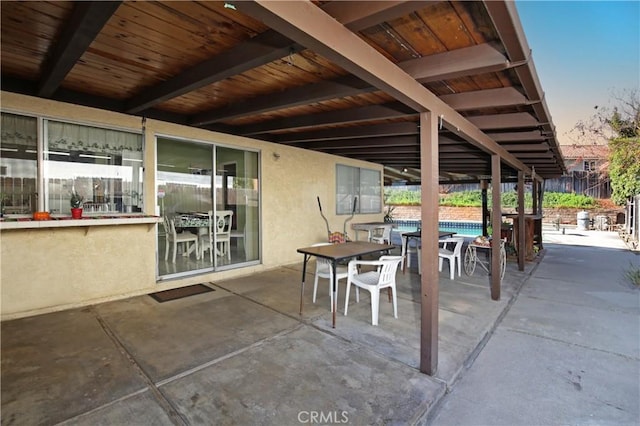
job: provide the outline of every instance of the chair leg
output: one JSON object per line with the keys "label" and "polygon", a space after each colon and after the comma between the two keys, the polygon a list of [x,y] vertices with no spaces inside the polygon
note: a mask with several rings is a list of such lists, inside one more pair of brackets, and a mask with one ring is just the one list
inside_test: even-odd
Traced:
{"label": "chair leg", "polygon": [[314,279],[314,283],[313,292],[312,302],[314,303],[316,302],[316,298],[318,282],[318,276],[316,272]]}
{"label": "chair leg", "polygon": [[209,246],[208,248],[210,257],[210,261],[213,265],[213,250],[212,241],[209,241]]}
{"label": "chair leg", "polygon": [[454,259],[457,264],[458,273],[458,277],[461,277],[461,258],[459,257],[455,258]]}
{"label": "chair leg", "polygon": [[450,274],[450,279],[453,280],[454,280],[455,276],[455,265],[452,258],[449,258],[448,260],[449,264]]}
{"label": "chair leg", "polygon": [[170,245],[170,241],[167,239],[165,239],[165,261],[169,260],[168,259]]}
{"label": "chair leg", "polygon": [[176,263],[177,244],[177,241],[174,240],[173,243],[173,255],[172,262],[175,263]]}
{"label": "chair leg", "polygon": [[439,272],[441,272],[443,267],[443,258],[441,257],[439,257]]}
{"label": "chair leg", "polygon": [[348,311],[349,297],[350,293],[351,283],[350,281],[347,281],[346,290],[345,302],[344,315],[346,316]]}
{"label": "chair leg", "polygon": [[392,292],[393,304],[394,318],[398,319],[397,310],[397,297],[395,284],[388,288],[390,288]]}
{"label": "chair leg", "polygon": [[379,302],[380,294],[380,290],[376,288],[375,291],[371,291],[371,299],[372,321],[372,325],[377,326],[378,324]]}

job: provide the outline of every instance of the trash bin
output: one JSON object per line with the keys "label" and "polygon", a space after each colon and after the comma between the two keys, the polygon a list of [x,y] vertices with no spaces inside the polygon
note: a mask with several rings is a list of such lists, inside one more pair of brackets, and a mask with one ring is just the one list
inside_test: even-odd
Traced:
{"label": "trash bin", "polygon": [[589,229],[589,213],[586,211],[581,211],[577,213],[577,229],[580,230],[585,231]]}

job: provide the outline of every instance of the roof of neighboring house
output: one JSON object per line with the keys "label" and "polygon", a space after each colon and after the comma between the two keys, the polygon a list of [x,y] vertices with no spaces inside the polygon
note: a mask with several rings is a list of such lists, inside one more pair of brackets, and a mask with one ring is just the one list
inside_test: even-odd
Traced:
{"label": "roof of neighboring house", "polygon": [[610,151],[608,145],[580,145],[574,144],[572,145],[560,145],[561,151],[564,158],[568,160],[571,159],[576,159],[580,160],[585,159],[600,159],[604,160],[608,159]]}

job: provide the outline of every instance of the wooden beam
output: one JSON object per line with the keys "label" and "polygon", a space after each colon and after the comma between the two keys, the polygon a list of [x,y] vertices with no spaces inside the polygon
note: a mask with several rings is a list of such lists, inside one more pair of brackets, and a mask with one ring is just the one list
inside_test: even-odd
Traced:
{"label": "wooden beam", "polygon": [[126,113],[136,113],[169,99],[177,97],[211,84],[258,67],[291,54],[296,53],[304,49],[301,45],[295,43],[274,31],[267,31],[240,44],[234,48],[202,62],[195,66],[171,78],[136,95],[127,102]]}
{"label": "wooden beam", "polygon": [[301,116],[291,117],[287,117],[247,126],[237,127],[234,132],[239,135],[249,136],[272,132],[280,130],[303,129],[311,129],[315,127],[321,127],[330,124],[336,124],[359,123],[382,119],[387,119],[409,117],[416,117],[417,113],[405,105],[396,102],[382,105],[374,105],[346,110],[339,110]]}
{"label": "wooden beam", "polygon": [[528,101],[525,96],[521,94],[518,90],[512,87],[501,88],[482,90],[440,96],[440,99],[456,111],[460,111],[473,110],[487,108],[494,108],[504,106],[518,106],[527,105]]}
{"label": "wooden beam", "polygon": [[198,126],[250,115],[254,115],[272,111],[316,103],[332,99],[358,95],[379,90],[353,75],[341,77],[332,81],[323,81],[311,84],[291,88],[282,92],[272,93],[228,106],[196,114],[191,121],[193,125]]}
{"label": "wooden beam", "polygon": [[419,147],[419,142],[417,136],[399,136],[397,137],[386,137],[374,138],[356,139],[338,140],[326,141],[306,142],[291,144],[289,145],[309,149],[335,150],[350,149],[358,149],[370,147],[391,147],[412,146]]}
{"label": "wooden beam", "polygon": [[490,44],[482,44],[427,56],[402,62],[397,65],[418,81],[423,83],[488,73],[503,70],[510,66],[509,62],[505,56]]}
{"label": "wooden beam", "polygon": [[74,3],[74,8],[70,20],[63,25],[63,29],[58,41],[52,51],[49,58],[44,66],[37,95],[41,97],[51,97],[77,62],[94,40],[103,27],[120,5],[122,1],[84,1]]}
{"label": "wooden beam", "polygon": [[483,130],[498,130],[516,128],[537,128],[541,123],[529,113],[521,112],[523,113],[499,114],[472,116],[468,116],[467,119],[479,128]]}
{"label": "wooden beam", "polygon": [[517,142],[523,142],[540,141],[540,142],[548,140],[548,137],[544,136],[537,130],[532,130],[534,131],[516,132],[492,133],[488,133],[488,136],[494,139],[497,143],[506,142],[512,143]]}
{"label": "wooden beam", "polygon": [[270,141],[281,143],[298,142],[305,142],[316,141],[370,137],[387,136],[399,136],[414,135],[418,136],[418,124],[414,122],[400,122],[398,123],[391,123],[377,124],[365,126],[340,128],[303,132],[297,132],[274,135]]}
{"label": "wooden beam", "polygon": [[379,1],[358,1],[348,1],[330,2],[322,6],[323,10],[351,30],[357,32],[409,14],[417,10],[424,9],[431,1],[397,1],[393,0]]}

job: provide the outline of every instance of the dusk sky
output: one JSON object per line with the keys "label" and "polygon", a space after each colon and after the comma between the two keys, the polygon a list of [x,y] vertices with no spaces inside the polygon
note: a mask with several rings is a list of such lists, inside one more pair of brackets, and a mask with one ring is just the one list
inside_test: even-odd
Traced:
{"label": "dusk sky", "polygon": [[630,89],[640,90],[640,1],[540,1],[518,0],[516,5],[529,46],[532,51],[534,63],[556,131],[557,138],[560,144],[580,143],[575,134],[567,134],[579,120],[587,120],[595,113],[594,106],[613,108],[613,92],[619,95]]}

